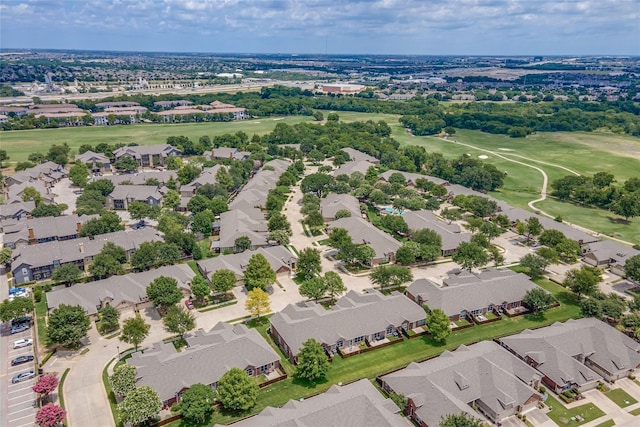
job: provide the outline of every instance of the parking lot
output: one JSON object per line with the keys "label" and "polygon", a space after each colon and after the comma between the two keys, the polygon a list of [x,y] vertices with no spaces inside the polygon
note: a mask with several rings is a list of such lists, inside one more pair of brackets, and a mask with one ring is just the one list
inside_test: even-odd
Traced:
{"label": "parking lot", "polygon": [[[0,421],[0,424],[10,427],[23,427],[35,425],[35,416],[37,409],[36,394],[32,391],[32,387],[36,382],[38,371],[34,361],[25,363],[15,366],[11,366],[11,362],[19,356],[26,356],[35,354],[33,345],[29,345],[25,347],[14,349],[13,344],[16,340],[23,339],[33,339],[33,328],[11,335],[10,336],[11,322],[6,322],[2,327],[2,340],[5,341],[7,356],[2,370],[6,373],[5,377],[6,381],[3,381],[6,391],[1,392],[2,408],[6,408],[6,412]],[[33,370],[35,373],[34,377],[15,383],[12,382],[13,378],[21,373]]]}

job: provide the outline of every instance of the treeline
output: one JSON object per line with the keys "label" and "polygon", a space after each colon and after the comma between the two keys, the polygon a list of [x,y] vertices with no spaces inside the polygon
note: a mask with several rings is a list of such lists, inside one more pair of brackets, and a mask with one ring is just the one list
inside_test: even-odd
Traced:
{"label": "treeline", "polygon": [[607,172],[599,172],[590,177],[584,176],[568,175],[551,183],[552,195],[563,201],[568,201],[578,205],[595,207],[609,210],[628,219],[640,215],[640,178],[633,177],[624,182],[622,186],[615,186],[615,176]]}

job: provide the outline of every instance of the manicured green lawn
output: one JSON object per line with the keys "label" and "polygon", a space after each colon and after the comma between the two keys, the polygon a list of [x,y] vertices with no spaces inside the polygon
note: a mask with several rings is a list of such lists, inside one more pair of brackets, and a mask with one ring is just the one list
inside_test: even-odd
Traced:
{"label": "manicured green lawn", "polygon": [[42,298],[40,302],[35,304],[36,321],[37,323],[38,340],[40,344],[45,347],[48,347],[50,344],[47,334],[46,318],[47,314],[47,306],[46,293],[42,293]]}
{"label": "manicured green lawn", "polygon": [[[545,404],[553,409],[546,414],[557,424],[561,426],[567,425],[572,426],[578,426],[594,420],[605,415],[605,413],[592,403],[589,403],[569,409],[565,407],[554,397],[549,394]],[[578,416],[582,417],[584,421],[572,421],[571,418]]]}
{"label": "manicured green lawn", "polygon": [[633,404],[637,403],[637,400],[628,394],[628,393],[621,389],[612,389],[604,394],[622,408],[633,405]]}
{"label": "manicured green lawn", "polygon": [[632,415],[636,416],[640,416],[640,408],[638,408],[636,409],[628,412]]}
{"label": "manicured green lawn", "polygon": [[[115,394],[110,385],[108,377],[108,369],[109,363],[104,368],[102,374],[102,381],[106,391],[110,405],[111,411],[115,419],[116,427],[124,427],[124,425],[121,421],[118,407]],[[121,361],[117,363],[123,363]]]}

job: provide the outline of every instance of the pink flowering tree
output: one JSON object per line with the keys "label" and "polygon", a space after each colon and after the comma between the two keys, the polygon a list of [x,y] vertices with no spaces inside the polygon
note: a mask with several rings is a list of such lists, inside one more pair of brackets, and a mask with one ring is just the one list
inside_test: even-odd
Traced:
{"label": "pink flowering tree", "polygon": [[47,404],[38,410],[36,414],[35,420],[36,424],[40,427],[53,427],[59,424],[65,419],[66,415],[66,411],[57,405],[51,404]]}
{"label": "pink flowering tree", "polygon": [[56,390],[59,384],[59,381],[56,375],[48,374],[40,377],[34,386],[32,387],[33,391],[43,396],[43,400],[47,396],[52,392]]}

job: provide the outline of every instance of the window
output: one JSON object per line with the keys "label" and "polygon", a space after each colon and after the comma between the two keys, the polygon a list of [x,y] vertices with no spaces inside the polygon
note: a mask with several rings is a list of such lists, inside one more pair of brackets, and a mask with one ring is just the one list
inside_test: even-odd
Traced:
{"label": "window", "polygon": [[362,336],[358,337],[356,337],[354,341],[355,343],[359,343],[363,341],[364,339],[364,337]]}
{"label": "window", "polygon": [[342,348],[344,346],[344,342],[341,340],[337,342],[337,347]]}
{"label": "window", "polygon": [[27,268],[22,268],[22,275],[24,276],[28,276],[29,274],[29,272]]}
{"label": "window", "polygon": [[252,368],[248,368],[246,371],[249,376],[253,376],[253,370]]}
{"label": "window", "polygon": [[487,311],[489,311],[489,312],[493,311],[494,307],[492,303],[491,305],[488,306]]}
{"label": "window", "polygon": [[393,327],[389,326],[386,331],[387,335],[388,335],[392,334],[393,330]]}

